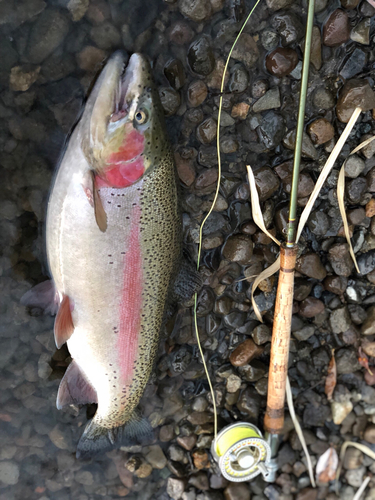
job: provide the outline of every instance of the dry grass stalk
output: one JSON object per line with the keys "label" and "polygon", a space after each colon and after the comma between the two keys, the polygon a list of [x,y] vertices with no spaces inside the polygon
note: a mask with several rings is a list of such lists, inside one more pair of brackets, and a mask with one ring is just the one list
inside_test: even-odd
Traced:
{"label": "dry grass stalk", "polygon": [[287,377],[286,384],[286,392],[287,402],[290,414],[297,434],[299,438],[306,457],[308,470],[311,483],[314,488],[316,487],[314,476],[313,468],[311,460],[306,443],[303,433],[294,409],[292,393],[290,384],[289,377]]}
{"label": "dry grass stalk", "polygon": [[352,151],[351,151],[350,155],[357,153],[358,151],[364,147],[365,147],[369,144],[374,140],[375,140],[375,135],[367,139],[360,144]]}
{"label": "dry grass stalk", "polygon": [[368,475],[363,481],[360,487],[353,498],[353,500],[360,500],[361,496],[362,495],[371,479],[370,475],[369,477]]}
{"label": "dry grass stalk", "polygon": [[298,226],[296,241],[298,243],[300,236],[313,208],[315,202],[324,184],[336,161],[339,154],[354,126],[361,112],[361,108],[356,108],[330,155],[318,178],[317,182],[301,215]]}
{"label": "dry grass stalk", "polygon": [[375,452],[373,451],[368,447],[367,446],[360,443],[349,441],[345,441],[342,446],[340,452],[340,462],[336,475],[336,493],[338,493],[338,481],[342,469],[342,465],[344,460],[346,451],[349,446],[352,446],[361,451],[368,456],[374,460],[375,460]]}
{"label": "dry grass stalk", "polygon": [[337,184],[337,196],[340,212],[343,222],[346,239],[349,246],[349,251],[356,268],[357,272],[360,273],[360,272],[351,242],[349,227],[346,214],[345,207],[344,199],[345,191],[345,162],[341,167],[340,171]]}

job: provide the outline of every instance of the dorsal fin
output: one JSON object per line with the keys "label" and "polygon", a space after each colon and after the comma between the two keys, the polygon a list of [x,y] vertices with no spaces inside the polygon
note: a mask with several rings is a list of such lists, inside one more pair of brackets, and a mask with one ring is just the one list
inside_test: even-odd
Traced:
{"label": "dorsal fin", "polygon": [[74,327],[71,313],[69,296],[64,295],[57,314],[55,321],[54,330],[55,342],[58,349],[70,338],[74,330]]}
{"label": "dorsal fin", "polygon": [[57,408],[60,409],[71,404],[84,404],[97,403],[97,393],[79,367],[77,363],[73,360],[67,369],[59,387],[56,404]]}

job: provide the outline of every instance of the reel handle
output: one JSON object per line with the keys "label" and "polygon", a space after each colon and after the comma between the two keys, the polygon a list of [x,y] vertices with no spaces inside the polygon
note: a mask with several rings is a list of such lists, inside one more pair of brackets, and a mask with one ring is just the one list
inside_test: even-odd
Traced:
{"label": "reel handle", "polygon": [[272,335],[270,365],[268,387],[267,407],[264,422],[264,426],[266,431],[271,434],[281,434],[284,423],[284,411],[289,352],[290,336],[292,315],[294,284],[294,275],[298,246],[288,247],[283,243],[280,248],[280,268]]}

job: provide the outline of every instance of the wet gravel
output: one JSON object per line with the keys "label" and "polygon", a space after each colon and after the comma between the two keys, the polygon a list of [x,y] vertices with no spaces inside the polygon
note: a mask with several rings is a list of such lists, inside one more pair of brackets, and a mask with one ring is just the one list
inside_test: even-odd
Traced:
{"label": "wet gravel", "polygon": [[[375,463],[360,451],[348,449],[337,496],[331,483],[311,488],[301,447],[287,413],[276,484],[265,484],[260,477],[249,484],[230,484],[217,473],[209,450],[213,433],[212,403],[193,331],[191,303],[181,308],[175,328],[172,320],[166,325],[156,369],[140,405],[156,431],[154,441],[147,446],[114,451],[86,463],[75,460],[76,443],[94,407],[58,411],[55,406],[58,384],[70,360],[66,346],[56,352],[53,339],[53,318],[41,315],[37,308],[27,311],[18,302],[24,292],[47,277],[44,247],[44,223],[49,186],[65,140],[81,111],[83,100],[103,60],[115,49],[145,52],[150,57],[166,115],[181,185],[185,242],[192,256],[196,258],[199,224],[211,205],[218,175],[215,143],[220,83],[227,54],[251,4],[248,0],[49,0],[0,1],[0,172],[0,280],[1,298],[0,357],[0,499],[79,500],[127,498],[133,500],[319,500],[352,499],[366,474],[375,472]],[[347,160],[349,151],[374,133],[374,8],[364,0],[317,0],[298,207],[303,208],[320,171],[357,103],[365,107],[320,195],[301,238],[297,270],[289,373],[296,407],[314,463],[331,445],[338,449],[348,438],[375,447],[375,377],[358,363],[359,346],[375,364],[375,141]],[[282,240],[286,224],[306,18],[306,3],[292,0],[266,0],[259,4],[230,60],[221,125],[222,180],[220,194],[203,234],[202,274],[205,282],[199,295],[198,324],[216,394],[220,426],[243,419],[261,427],[265,408],[272,318],[277,282],[274,276],[262,283],[255,297],[264,318],[263,326],[256,320],[249,297],[253,277],[276,260],[278,248],[253,223],[245,168],[248,163],[253,167],[267,228]],[[345,160],[347,212],[360,274],[355,271],[342,228],[335,188],[339,169]],[[332,349],[336,355],[338,383],[330,403],[325,395],[324,384]],[[375,483],[371,481],[364,498],[375,499]]]}

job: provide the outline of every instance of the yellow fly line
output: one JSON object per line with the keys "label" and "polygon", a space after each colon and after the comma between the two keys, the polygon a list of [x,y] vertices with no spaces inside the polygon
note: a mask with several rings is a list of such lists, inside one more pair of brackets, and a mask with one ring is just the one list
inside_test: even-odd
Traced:
{"label": "yellow fly line", "polygon": [[[226,73],[231,56],[235,46],[237,44],[238,40],[255,9],[261,0],[257,0],[254,6],[248,15],[241,28],[229,52],[223,72],[220,91],[217,125],[217,140],[218,176],[214,199],[208,212],[201,224],[199,232],[199,239],[197,265],[197,269],[199,269],[202,249],[203,232],[203,228],[206,222],[213,210],[218,197],[220,187],[221,175],[220,135],[220,125],[222,108],[222,104]],[[210,390],[214,413],[214,440],[217,436],[217,413],[215,395],[202,348],[200,340],[197,322],[197,294],[195,294],[194,301],[194,323],[197,342]]]}

